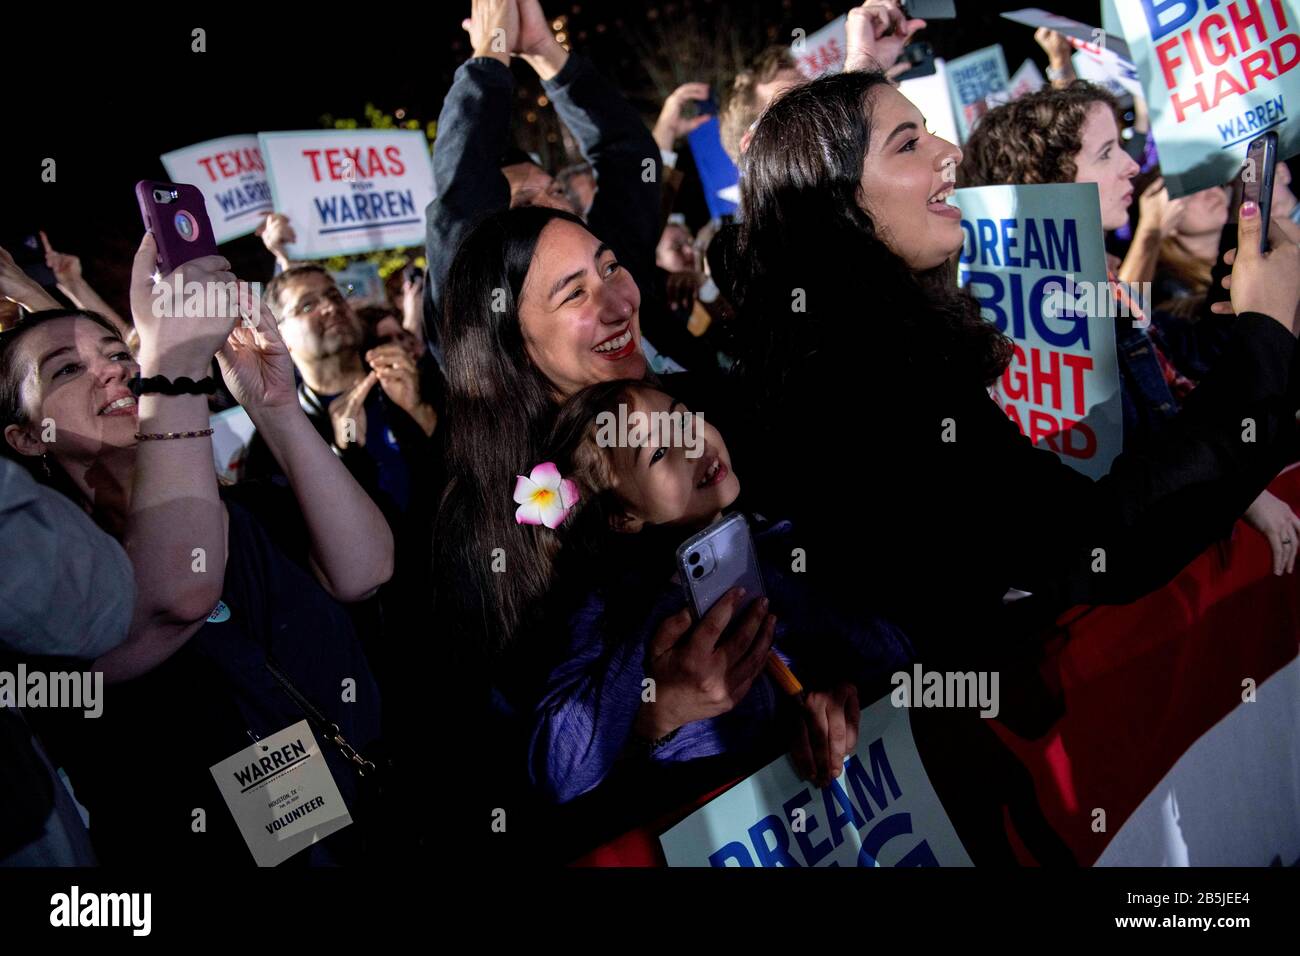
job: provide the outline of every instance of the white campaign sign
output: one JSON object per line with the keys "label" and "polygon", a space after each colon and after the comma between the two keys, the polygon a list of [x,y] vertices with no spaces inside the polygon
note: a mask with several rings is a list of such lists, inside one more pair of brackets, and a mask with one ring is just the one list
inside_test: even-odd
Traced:
{"label": "white campaign sign", "polygon": [[955,144],[959,141],[958,123],[946,71],[946,61],[936,56],[934,60],[935,72],[931,75],[902,80],[898,85],[899,91],[921,111],[927,126],[936,136]]}
{"label": "white campaign sign", "polygon": [[925,772],[911,732],[909,710],[893,706],[888,695],[862,710],[857,750],[846,760],[843,775],[821,791],[796,776],[789,757],[782,757],[693,813],[660,837],[669,866],[968,866],[973,865]]}
{"label": "white campaign sign", "polygon": [[791,44],[791,52],[801,73],[808,79],[815,79],[822,75],[842,72],[847,51],[847,36],[846,31],[847,15],[842,15],[814,33]]}
{"label": "white campaign sign", "polygon": [[171,181],[195,186],[203,193],[216,242],[220,243],[252,233],[273,208],[263,159],[255,134],[229,136],[207,141],[164,154],[161,161]]}
{"label": "white campaign sign", "polygon": [[1071,42],[1076,51],[1072,56],[1072,63],[1079,78],[1105,86],[1118,97],[1128,94],[1140,99],[1145,99],[1140,77],[1135,66],[1108,48],[1094,45],[1071,38]]}
{"label": "white campaign sign", "polygon": [[411,246],[423,246],[425,239],[425,210],[435,195],[428,145],[424,133],[417,130],[371,130],[367,129],[261,133],[259,137],[276,211],[288,215],[298,241],[286,247],[290,259],[315,259]]}
{"label": "white campaign sign", "polygon": [[212,444],[215,464],[218,476],[232,482],[238,482],[242,476],[249,446],[256,430],[246,410],[239,405],[210,416],[209,423],[213,429]]}

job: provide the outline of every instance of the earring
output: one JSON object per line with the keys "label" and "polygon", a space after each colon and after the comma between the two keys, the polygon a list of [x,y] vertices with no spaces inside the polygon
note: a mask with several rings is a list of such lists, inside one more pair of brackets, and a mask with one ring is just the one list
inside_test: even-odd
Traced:
{"label": "earring", "polygon": [[48,459],[48,454],[42,454],[41,461],[45,476],[48,479],[52,479],[52,473]]}

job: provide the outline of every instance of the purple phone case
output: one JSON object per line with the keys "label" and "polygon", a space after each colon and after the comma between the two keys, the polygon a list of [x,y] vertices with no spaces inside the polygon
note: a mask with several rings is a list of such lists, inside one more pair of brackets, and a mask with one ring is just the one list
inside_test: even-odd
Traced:
{"label": "purple phone case", "polygon": [[[160,275],[168,275],[183,263],[205,256],[218,254],[202,191],[195,186],[158,181],[142,181],[136,184],[135,190],[145,227],[153,233],[157,246]],[[154,188],[177,192],[177,199],[168,203],[158,202],[153,195]],[[187,239],[182,233],[177,221],[181,214],[188,216],[193,239]]]}

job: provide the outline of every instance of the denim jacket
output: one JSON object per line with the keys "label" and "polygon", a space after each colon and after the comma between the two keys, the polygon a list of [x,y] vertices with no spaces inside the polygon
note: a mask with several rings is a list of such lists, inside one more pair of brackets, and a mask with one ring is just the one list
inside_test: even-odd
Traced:
{"label": "denim jacket", "polygon": [[1122,327],[1117,328],[1116,351],[1120,377],[1123,412],[1123,435],[1124,447],[1127,451],[1137,441],[1158,431],[1163,424],[1177,415],[1180,407],[1165,377],[1153,347],[1152,329],[1132,326],[1126,329]]}

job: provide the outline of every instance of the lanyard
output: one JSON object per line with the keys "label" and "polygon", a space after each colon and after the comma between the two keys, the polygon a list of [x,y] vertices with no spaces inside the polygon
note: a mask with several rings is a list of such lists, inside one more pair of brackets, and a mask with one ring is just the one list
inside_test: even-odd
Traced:
{"label": "lanyard", "polygon": [[335,745],[345,758],[355,765],[358,775],[364,777],[368,772],[376,772],[376,765],[353,748],[343,736],[338,725],[327,718],[304,696],[294,686],[283,672],[268,658],[265,663],[268,670],[290,697],[311,721],[317,724],[323,735]]}

